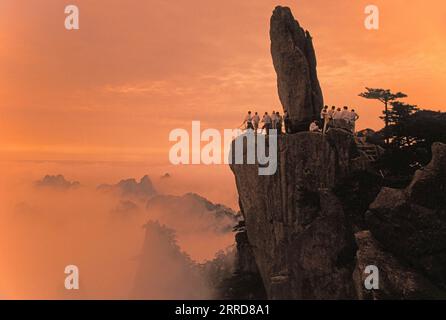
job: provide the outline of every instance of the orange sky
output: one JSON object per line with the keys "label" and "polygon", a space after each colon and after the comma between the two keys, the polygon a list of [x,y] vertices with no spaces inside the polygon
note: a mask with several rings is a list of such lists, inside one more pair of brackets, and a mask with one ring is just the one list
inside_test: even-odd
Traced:
{"label": "orange sky", "polygon": [[[140,160],[156,158],[167,162],[169,130],[179,127],[189,128],[191,120],[201,120],[204,125],[221,129],[238,127],[248,108],[262,112],[279,108],[276,90],[276,80],[269,51],[269,17],[276,4],[289,5],[299,22],[312,33],[318,58],[318,72],[327,104],[355,106],[361,115],[359,126],[378,128],[381,124],[377,118],[382,110],[375,103],[356,97],[365,86],[390,88],[408,93],[408,101],[424,108],[446,111],[442,98],[446,81],[446,3],[442,0],[336,0],[304,0],[282,1],[258,0],[147,0],[79,0],[75,1],[47,0],[0,0],[0,133],[1,157],[11,159]],[[372,3],[379,6],[381,15],[380,31],[368,31],[363,26],[365,6]],[[64,27],[64,6],[75,3],[80,8],[80,31],[67,31]]]}

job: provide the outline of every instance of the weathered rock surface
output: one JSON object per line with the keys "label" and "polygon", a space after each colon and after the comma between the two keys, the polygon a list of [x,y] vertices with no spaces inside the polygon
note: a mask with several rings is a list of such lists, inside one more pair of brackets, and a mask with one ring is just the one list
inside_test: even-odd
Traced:
{"label": "weathered rock surface", "polygon": [[[423,170],[418,171],[409,187],[403,190],[383,188],[368,209],[362,205],[350,206],[348,202],[352,199],[339,193],[349,193],[353,181],[362,170],[352,136],[340,130],[333,129],[326,136],[308,132],[278,137],[278,171],[273,176],[259,176],[257,165],[232,165],[240,198],[240,205],[245,221],[248,241],[269,299],[419,299],[446,298],[445,274],[446,236],[445,199],[440,199],[446,184],[446,145],[434,144],[432,162]],[[380,289],[375,292],[364,288],[365,267],[369,265],[376,265],[380,272]],[[252,270],[252,254],[247,254],[242,262]],[[365,216],[365,222],[358,223],[354,214]],[[370,228],[371,231],[353,232],[359,227]],[[370,194],[362,198],[370,200]]]}
{"label": "weathered rock surface", "polygon": [[[446,298],[446,144],[433,144],[431,164],[416,173],[411,184],[405,189],[381,188],[382,178],[373,168],[368,141],[356,141],[351,134],[341,129],[332,129],[326,134],[303,132],[278,137],[278,170],[274,175],[266,176],[259,175],[259,165],[231,164],[234,173],[246,229],[238,254],[246,254],[239,261],[248,270],[254,270],[253,259],[258,267],[268,299],[397,299]],[[279,96],[292,121],[292,132],[306,130],[309,121],[318,116],[323,103],[317,78],[315,58],[310,36],[297,24],[288,8],[276,7],[271,20],[271,49],[278,78]],[[364,288],[365,268],[369,265],[376,265],[380,271],[380,291],[369,291]],[[380,151],[372,155],[380,156]]]}
{"label": "weathered rock surface", "polygon": [[290,118],[291,132],[306,131],[311,121],[318,117],[323,106],[323,98],[317,75],[316,66],[316,57],[310,33],[301,28],[299,24],[294,18],[289,8],[279,6],[275,8],[271,20],[270,34],[271,42],[271,51],[274,67],[276,71],[279,97],[285,111],[288,111]]}
{"label": "weathered rock surface", "polygon": [[[354,274],[355,286],[358,298],[362,300],[407,299],[421,299],[446,298],[446,292],[441,290],[425,277],[412,268],[403,264],[399,261],[391,254],[383,250],[381,246],[373,237],[370,231],[362,231],[355,234],[358,250],[356,254],[357,260],[357,264]],[[369,290],[365,289],[364,282],[367,276],[363,271],[370,265],[378,266],[379,274],[379,290]]]}
{"label": "weathered rock surface", "polygon": [[255,258],[253,253],[252,248],[248,240],[246,229],[245,230],[237,232],[235,236],[237,251],[235,267],[236,272],[240,273],[251,274],[257,274],[259,273],[257,265],[255,262]]}
{"label": "weathered rock surface", "polygon": [[248,240],[246,228],[242,227],[236,234],[235,238],[236,242],[236,254],[235,269],[232,281],[238,283],[233,286],[233,290],[232,295],[227,298],[232,299],[266,299],[266,293],[255,259],[252,247]]}
{"label": "weathered rock surface", "polygon": [[366,215],[366,222],[376,239],[382,243],[386,249],[402,259],[407,261],[441,286],[446,288],[446,198],[446,144],[435,143],[432,148],[433,159],[424,169],[417,171],[410,185],[405,189],[383,188],[376,199],[371,205]]}
{"label": "weathered rock surface", "polygon": [[249,239],[269,298],[276,299],[321,299],[350,298],[354,297],[354,288],[351,279],[354,266],[355,243],[340,202],[333,191],[339,181],[346,177],[356,158],[352,136],[339,130],[331,130],[326,136],[316,133],[305,132],[279,137],[278,144],[278,172],[271,176],[259,176],[257,165],[230,165],[235,175],[240,198],[241,209],[244,216]]}

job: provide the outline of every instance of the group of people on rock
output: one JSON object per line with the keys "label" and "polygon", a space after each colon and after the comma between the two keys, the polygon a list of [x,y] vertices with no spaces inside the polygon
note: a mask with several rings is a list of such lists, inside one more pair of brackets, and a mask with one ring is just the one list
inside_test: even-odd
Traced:
{"label": "group of people on rock", "polygon": [[[355,130],[355,124],[359,117],[359,116],[354,109],[348,110],[350,109],[345,105],[342,109],[332,105],[331,110],[326,104],[320,114],[321,121],[315,120],[311,122],[309,129],[310,132],[321,132],[325,134],[329,128],[341,128],[351,130],[354,134]],[[289,123],[289,116],[286,110],[283,116],[277,111],[272,111],[272,113],[265,112],[261,120],[258,112],[253,113],[249,110],[241,126],[245,126],[246,130],[250,129],[257,133],[260,127],[262,134],[264,129],[268,136],[270,129],[276,129],[278,134],[282,134],[284,131],[288,133]],[[259,124],[263,124],[261,128]],[[321,128],[319,124],[319,123],[321,123]]]}
{"label": "group of people on rock", "polygon": [[[286,111],[283,116],[277,111],[277,112],[273,110],[271,114],[265,112],[261,119],[256,111],[253,116],[252,111],[248,111],[248,112],[241,126],[246,125],[246,129],[250,129],[257,133],[259,128],[260,128],[262,133],[264,129],[269,136],[269,130],[276,129],[278,134],[282,134],[282,128],[287,124],[288,115]],[[259,127],[262,122],[261,128]]]}
{"label": "group of people on rock", "polygon": [[316,132],[321,132],[321,131],[325,134],[329,128],[339,128],[348,129],[354,133],[355,131],[355,126],[356,122],[359,118],[359,116],[354,109],[349,110],[348,106],[344,106],[343,109],[332,106],[330,110],[326,104],[321,111],[320,115],[322,122],[322,130],[318,127],[317,121],[313,121],[310,125],[309,131]]}

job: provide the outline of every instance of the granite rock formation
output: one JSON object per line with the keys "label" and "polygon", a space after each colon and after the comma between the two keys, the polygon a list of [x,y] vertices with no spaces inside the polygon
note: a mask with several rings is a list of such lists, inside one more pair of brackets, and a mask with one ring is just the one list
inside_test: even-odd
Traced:
{"label": "granite rock formation", "polygon": [[[381,244],[375,240],[370,231],[362,231],[355,234],[358,250],[356,254],[357,264],[353,277],[357,294],[357,298],[362,300],[405,299],[431,299],[444,297],[444,292],[437,287],[420,272],[398,260],[394,256],[383,249]],[[372,265],[377,266],[379,271],[379,290],[367,290],[363,284],[368,274],[363,273],[366,267]]]}
{"label": "granite rock formation", "polygon": [[311,121],[319,117],[320,112],[323,106],[323,98],[317,75],[316,66],[316,57],[310,33],[301,28],[299,24],[294,18],[289,8],[279,6],[275,8],[271,20],[270,34],[271,42],[271,51],[274,67],[277,74],[277,80],[279,97],[283,107],[288,112],[290,119],[290,128],[292,132],[306,131]]}
{"label": "granite rock formation", "polygon": [[255,259],[251,244],[249,242],[246,229],[244,225],[244,221],[240,221],[239,225],[234,228],[236,232],[235,238],[236,242],[236,248],[234,266],[234,271],[231,277],[225,279],[222,286],[223,288],[220,298],[232,300],[236,299],[249,300],[263,300],[267,298],[265,290]]}
{"label": "granite rock formation", "polygon": [[[253,254],[247,254],[243,262],[252,270],[253,259],[258,267],[268,298],[273,299],[413,299],[446,298],[445,276],[446,272],[446,204],[443,198],[446,184],[446,145],[437,143],[432,148],[433,158],[429,165],[416,173],[410,186],[402,190],[383,187],[374,201],[366,193],[358,202],[365,201],[366,205],[359,205],[355,208],[348,203],[351,199],[338,194],[353,192],[351,181],[366,170],[363,157],[359,154],[352,136],[344,131],[333,129],[325,136],[319,133],[304,132],[278,137],[278,170],[274,176],[258,176],[258,165],[231,164],[231,168],[234,174],[240,199],[240,207],[246,226],[246,237]],[[366,290],[364,286],[366,265],[376,265],[380,271],[380,291]]]}
{"label": "granite rock formation", "polygon": [[[331,129],[327,134],[304,132],[277,136],[277,171],[274,175],[264,176],[258,174],[260,164],[231,164],[239,195],[240,209],[244,219],[246,233],[237,237],[244,240],[239,253],[247,255],[239,260],[246,268],[254,271],[253,262],[257,265],[268,299],[409,299],[446,298],[446,156],[446,144],[435,143],[432,148],[432,160],[428,166],[416,172],[411,184],[403,190],[383,187],[380,172],[374,172],[373,162],[352,134],[341,129]],[[300,131],[306,121],[317,115],[320,109],[314,102],[319,96],[312,86],[314,80],[311,76],[310,65],[312,50],[308,51],[309,39],[294,20],[289,9],[277,7],[271,20],[272,55],[278,76],[279,94],[283,104],[293,118],[294,132]],[[380,289],[368,290],[364,287],[365,269],[367,265],[376,265],[380,273]],[[256,141],[244,140],[245,145]]]}
{"label": "granite rock formation", "polygon": [[410,185],[405,189],[383,188],[376,199],[370,206],[366,216],[366,222],[376,239],[381,242],[386,249],[415,267],[437,284],[446,288],[446,157],[446,144],[436,143],[432,147],[432,160],[425,168],[417,171]]}
{"label": "granite rock formation", "polygon": [[257,165],[230,165],[236,177],[236,183],[240,198],[240,205],[245,221],[249,240],[269,298],[278,299],[317,299],[354,298],[354,287],[351,279],[354,266],[355,243],[340,200],[334,193],[337,183],[347,177],[358,157],[355,151],[353,137],[340,130],[331,130],[326,136],[316,133],[305,132],[279,137],[278,144],[278,172],[273,176],[258,176]]}

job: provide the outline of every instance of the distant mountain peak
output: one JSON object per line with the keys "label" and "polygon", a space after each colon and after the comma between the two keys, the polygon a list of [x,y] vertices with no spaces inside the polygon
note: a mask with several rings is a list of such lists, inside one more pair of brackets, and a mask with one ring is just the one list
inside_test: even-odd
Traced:
{"label": "distant mountain peak", "polygon": [[132,178],[120,180],[117,184],[113,185],[105,184],[98,186],[98,190],[109,192],[113,192],[123,197],[129,197],[141,199],[147,199],[152,197],[156,195],[157,193],[149,176],[145,174],[138,183],[136,179]]}

